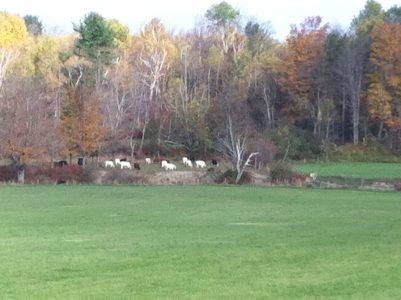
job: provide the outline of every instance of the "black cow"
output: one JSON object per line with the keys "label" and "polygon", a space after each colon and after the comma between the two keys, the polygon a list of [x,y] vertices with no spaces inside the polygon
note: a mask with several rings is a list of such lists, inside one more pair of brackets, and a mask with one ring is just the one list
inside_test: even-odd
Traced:
{"label": "black cow", "polygon": [[63,160],[59,160],[61,161],[53,162],[53,166],[58,167],[62,167],[68,165],[67,161]]}
{"label": "black cow", "polygon": [[217,160],[215,159],[212,160],[212,165],[215,166],[219,166],[219,164]]}

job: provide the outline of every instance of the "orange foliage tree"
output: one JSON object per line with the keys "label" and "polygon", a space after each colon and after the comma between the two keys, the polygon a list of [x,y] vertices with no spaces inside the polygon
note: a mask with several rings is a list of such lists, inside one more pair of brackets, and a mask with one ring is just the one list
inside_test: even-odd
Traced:
{"label": "orange foliage tree", "polygon": [[322,19],[319,17],[309,17],[298,27],[293,25],[289,36],[286,41],[285,58],[281,69],[283,76],[280,81],[282,88],[287,91],[295,105],[295,109],[294,113],[304,115],[309,114],[314,123],[314,131],[315,135],[319,131],[322,116],[321,109],[321,93],[320,80],[321,65],[325,50],[325,43],[328,27],[321,24]]}
{"label": "orange foliage tree", "polygon": [[73,91],[70,91],[67,98],[63,113],[61,125],[61,130],[64,136],[70,158],[74,155],[79,155],[83,156],[92,155],[99,149],[102,139],[105,133],[104,127],[102,125],[102,116],[95,101],[89,97],[84,97]]}

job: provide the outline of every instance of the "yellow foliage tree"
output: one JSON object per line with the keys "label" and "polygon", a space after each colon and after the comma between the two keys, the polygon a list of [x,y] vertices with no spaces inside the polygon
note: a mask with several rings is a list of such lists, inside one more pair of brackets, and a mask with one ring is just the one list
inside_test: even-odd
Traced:
{"label": "yellow foliage tree", "polygon": [[0,88],[1,88],[6,75],[7,68],[12,60],[18,56],[18,49],[23,43],[26,39],[27,35],[27,31],[24,20],[18,16],[9,14],[5,12],[0,12]]}
{"label": "yellow foliage tree", "polygon": [[369,59],[372,67],[372,72],[368,75],[369,85],[367,92],[367,99],[370,117],[381,122],[383,122],[393,130],[401,130],[401,105],[399,100],[401,97],[401,24],[383,24],[375,28],[371,35],[372,41],[371,54]]}

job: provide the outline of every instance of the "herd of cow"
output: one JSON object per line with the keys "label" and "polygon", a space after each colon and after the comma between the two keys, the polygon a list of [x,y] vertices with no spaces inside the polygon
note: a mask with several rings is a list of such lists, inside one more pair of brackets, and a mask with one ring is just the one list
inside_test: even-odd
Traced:
{"label": "herd of cow", "polygon": [[[125,159],[119,159],[117,158],[113,160],[115,161],[109,160],[104,161],[104,167],[107,168],[133,169],[131,163]],[[186,157],[182,157],[182,163],[186,166],[191,168],[195,165],[196,168],[206,168],[206,162],[202,160],[196,160],[192,161]],[[173,163],[166,159],[160,161],[162,167],[167,171],[171,171],[176,170],[177,166]],[[145,163],[149,165],[153,163],[152,158],[145,158]],[[140,170],[140,166],[139,163],[133,163],[134,168]],[[213,159],[212,162],[213,167],[218,165],[217,160]]]}
{"label": "herd of cow", "polygon": [[[104,167],[106,168],[135,169],[140,170],[140,166],[139,162],[134,162],[131,166],[131,163],[125,158],[117,158],[113,160],[108,160],[104,161]],[[166,159],[156,159],[152,160],[151,158],[145,158],[144,162],[148,165],[155,163],[160,163],[161,167],[168,171],[172,171],[177,169],[177,166],[173,163]],[[203,160],[191,160],[186,157],[183,157],[182,160],[183,165],[192,168],[195,166],[197,168],[206,168],[206,162]],[[62,167],[68,165],[67,160],[60,160],[53,163],[55,167]],[[215,167],[219,165],[218,161],[215,159],[211,160],[211,166]],[[78,165],[83,165],[84,163],[83,158],[78,158]]]}

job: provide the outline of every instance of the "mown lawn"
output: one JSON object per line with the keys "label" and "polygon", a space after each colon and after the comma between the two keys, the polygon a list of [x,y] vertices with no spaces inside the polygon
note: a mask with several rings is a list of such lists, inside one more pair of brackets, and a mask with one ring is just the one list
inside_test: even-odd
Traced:
{"label": "mown lawn", "polygon": [[316,172],[321,176],[336,176],[357,178],[386,179],[390,179],[401,178],[401,163],[373,163],[369,162],[367,163],[350,162],[345,163],[330,163],[308,164],[300,164],[296,166],[296,170],[302,173],[308,174],[312,172]]}
{"label": "mown lawn", "polygon": [[110,186],[0,186],[0,299],[270,299],[401,299],[401,198],[399,193],[333,190],[241,187],[189,186],[160,186],[154,187]]}

